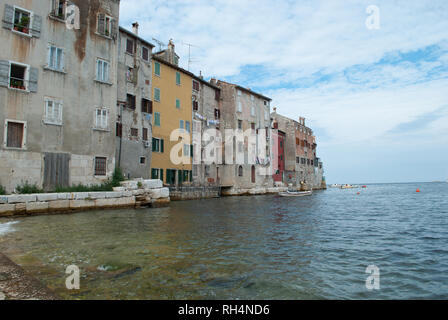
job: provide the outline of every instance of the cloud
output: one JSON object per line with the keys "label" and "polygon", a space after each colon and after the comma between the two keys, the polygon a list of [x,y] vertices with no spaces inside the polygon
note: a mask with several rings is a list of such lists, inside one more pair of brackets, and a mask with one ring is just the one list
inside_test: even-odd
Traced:
{"label": "cloud", "polygon": [[[424,1],[394,0],[353,0],[337,1],[325,0],[280,1],[256,0],[217,0],[212,2],[205,0],[121,0],[121,25],[128,28],[134,20],[140,23],[141,35],[150,41],[154,37],[167,43],[170,38],[174,38],[183,68],[188,66],[188,48],[185,43],[193,44],[191,70],[198,74],[200,70],[207,77],[216,77],[250,87],[272,97],[280,112],[291,117],[306,116],[321,142],[320,150],[331,145],[358,144],[380,145],[386,140],[395,145],[409,145],[411,132],[401,133],[393,131],[432,113],[436,116],[427,126],[420,127],[419,136],[434,137],[431,141],[446,142],[440,134],[447,133],[446,111],[435,113],[448,104],[448,4],[445,0]],[[367,16],[366,9],[372,3],[380,8],[380,30],[368,30],[365,25]],[[335,150],[326,161],[345,156]]]}

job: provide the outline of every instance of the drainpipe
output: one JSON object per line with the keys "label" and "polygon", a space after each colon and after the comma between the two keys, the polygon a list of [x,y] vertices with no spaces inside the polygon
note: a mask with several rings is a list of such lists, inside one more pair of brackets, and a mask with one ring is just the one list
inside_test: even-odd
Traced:
{"label": "drainpipe", "polygon": [[120,119],[121,131],[119,147],[118,167],[119,168],[121,167],[121,163],[122,145],[122,135],[123,137],[122,128],[122,120],[123,122],[122,113],[123,107],[121,103],[120,103],[119,107],[120,115]]}

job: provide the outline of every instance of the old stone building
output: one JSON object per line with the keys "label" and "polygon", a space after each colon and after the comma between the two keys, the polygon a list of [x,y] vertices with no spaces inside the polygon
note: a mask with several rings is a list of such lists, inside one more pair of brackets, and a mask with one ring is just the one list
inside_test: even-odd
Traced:
{"label": "old stone building", "polygon": [[215,85],[203,80],[201,76],[193,79],[193,96],[192,100],[193,108],[193,182],[194,186],[219,186],[223,161],[222,156],[222,138],[220,132],[220,119],[221,115],[220,98],[220,88]]}
{"label": "old stone building", "polygon": [[117,164],[127,178],[142,178],[147,179],[151,177],[151,161],[152,121],[153,108],[152,95],[152,51],[154,45],[138,36],[138,23],[134,23],[132,32],[120,27],[119,31],[118,46],[119,50],[117,78],[118,84],[117,104],[116,141],[116,158]]}
{"label": "old stone building", "polygon": [[69,5],[64,1],[44,0],[40,1],[6,0],[0,4],[0,14],[2,18],[0,56],[0,122],[4,128],[0,132],[0,182],[10,192],[18,185],[25,182],[42,186],[47,189],[81,183],[86,184],[101,182],[111,175],[115,166],[115,136],[110,133],[115,131],[117,92],[116,78],[119,0],[72,0]]}
{"label": "old stone building", "polygon": [[[305,125],[305,118],[301,117],[296,121],[281,115],[276,112],[276,107],[271,115],[273,122],[273,132],[276,148],[282,149],[280,141],[284,141],[283,153],[279,152],[277,155],[279,165],[274,165],[275,169],[274,180],[285,185],[292,185],[299,188],[306,189],[320,189],[324,186],[323,177],[323,164],[317,156],[317,147],[316,138],[310,128]],[[284,168],[281,164],[281,157],[284,156]]]}
{"label": "old stone building", "polygon": [[[212,78],[211,82],[221,88],[221,123],[220,128],[224,142],[223,154],[224,158],[224,165],[222,171],[221,186],[225,188],[225,193],[240,193],[247,189],[268,188],[273,186],[273,181],[271,169],[270,130],[271,126],[270,113],[270,105],[271,99],[244,87],[229,83],[220,80],[216,82]],[[232,138],[232,132],[237,134]]]}

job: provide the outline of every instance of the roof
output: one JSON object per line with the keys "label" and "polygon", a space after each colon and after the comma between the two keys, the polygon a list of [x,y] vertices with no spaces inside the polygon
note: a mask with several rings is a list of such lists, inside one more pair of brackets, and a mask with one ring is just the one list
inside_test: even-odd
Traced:
{"label": "roof", "polygon": [[122,27],[119,27],[119,30],[124,33],[125,33],[130,36],[136,39],[137,39],[143,43],[151,47],[152,48],[156,47],[151,43],[144,39],[140,37],[134,33]]}
{"label": "roof", "polygon": [[272,99],[261,94],[253,91],[251,89],[243,87],[239,85],[224,81],[220,80],[217,81],[221,82],[234,86],[238,89],[245,91],[249,93],[257,96],[265,100],[272,101]]}
{"label": "roof", "polygon": [[221,90],[221,88],[212,84],[209,82],[196,75],[191,72],[184,69],[176,65],[172,64],[168,62],[162,58],[155,56],[153,56],[153,60],[157,61],[175,69],[181,72],[190,76],[196,80],[210,87],[217,90]]}

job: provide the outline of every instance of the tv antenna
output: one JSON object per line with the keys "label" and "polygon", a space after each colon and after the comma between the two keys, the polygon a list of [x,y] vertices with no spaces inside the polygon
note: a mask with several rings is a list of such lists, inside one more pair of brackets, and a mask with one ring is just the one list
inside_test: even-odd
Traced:
{"label": "tv antenna", "polygon": [[159,51],[162,51],[163,47],[166,47],[167,45],[161,41],[155,38],[153,38],[151,39],[159,45]]}
{"label": "tv antenna", "polygon": [[188,67],[187,69],[189,72],[190,68],[190,64],[194,62],[198,62],[196,61],[191,59],[191,48],[194,47],[199,48],[201,47],[188,43],[182,42],[183,45],[188,46]]}

